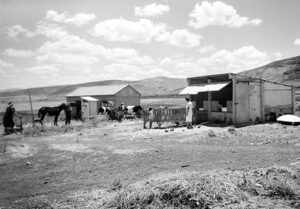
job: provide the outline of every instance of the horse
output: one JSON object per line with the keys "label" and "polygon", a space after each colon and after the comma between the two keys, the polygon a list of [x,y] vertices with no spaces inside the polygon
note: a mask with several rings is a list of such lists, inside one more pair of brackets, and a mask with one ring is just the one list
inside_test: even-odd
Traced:
{"label": "horse", "polygon": [[122,122],[122,121],[124,117],[124,113],[123,111],[119,111],[118,108],[111,108],[113,109],[109,109],[105,110],[107,111],[107,114],[109,118],[109,120],[116,120],[120,122]]}
{"label": "horse", "polygon": [[142,116],[143,107],[140,105],[136,105],[138,106],[134,106],[133,109],[133,113],[137,115],[138,118],[141,118]]}
{"label": "horse", "polygon": [[64,103],[61,104],[61,105],[54,107],[41,107],[38,112],[38,115],[40,119],[40,123],[43,124],[43,120],[46,114],[48,114],[50,116],[55,116],[54,121],[54,125],[58,126],[57,121],[59,115],[62,110],[67,110],[68,108],[66,104]]}
{"label": "horse", "polygon": [[98,111],[99,113],[104,114],[108,112],[109,108],[110,107],[101,106]]}

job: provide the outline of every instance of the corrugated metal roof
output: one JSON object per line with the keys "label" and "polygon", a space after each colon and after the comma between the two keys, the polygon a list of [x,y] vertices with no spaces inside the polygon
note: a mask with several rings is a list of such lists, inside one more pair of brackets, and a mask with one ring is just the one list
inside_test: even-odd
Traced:
{"label": "corrugated metal roof", "polygon": [[103,85],[99,86],[83,87],[78,88],[66,96],[68,97],[77,96],[86,96],[105,95],[113,95],[128,86],[128,84],[123,84],[125,85]]}
{"label": "corrugated metal roof", "polygon": [[84,100],[89,101],[100,101],[98,99],[91,97],[87,97],[89,96],[85,97],[80,97]]}
{"label": "corrugated metal roof", "polygon": [[198,86],[188,86],[180,92],[180,95],[194,95],[199,93],[200,92],[217,91],[221,90],[223,88],[229,84],[231,82],[227,82],[225,83],[209,84]]}

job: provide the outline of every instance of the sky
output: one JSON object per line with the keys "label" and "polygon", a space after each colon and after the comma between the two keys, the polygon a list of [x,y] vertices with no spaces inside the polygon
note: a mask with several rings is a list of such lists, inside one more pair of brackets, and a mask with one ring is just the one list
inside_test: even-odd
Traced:
{"label": "sky", "polygon": [[217,1],[207,0],[105,0],[0,0],[0,90],[15,88],[28,88],[46,86],[73,84],[94,81],[117,79],[124,80],[138,80],[153,77],[161,76],[187,78],[188,77],[231,72],[235,73],[261,66],[273,61],[300,55],[300,0],[226,0]]}

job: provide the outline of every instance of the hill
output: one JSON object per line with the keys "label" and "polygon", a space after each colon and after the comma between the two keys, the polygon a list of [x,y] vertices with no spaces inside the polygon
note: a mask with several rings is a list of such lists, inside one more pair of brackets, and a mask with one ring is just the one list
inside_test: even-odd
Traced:
{"label": "hill", "polygon": [[[154,77],[156,78],[152,78],[135,81],[113,80],[100,81],[84,83],[72,85],[63,85],[57,86],[43,87],[31,88],[30,91],[31,95],[35,96],[52,98],[59,97],[63,97],[74,90],[79,87],[93,86],[102,85],[110,85],[129,84],[139,91],[143,96],[152,95],[163,95],[173,93],[176,89],[180,89],[187,85],[186,79],[182,78]],[[17,90],[9,90],[0,92],[0,97],[27,95],[28,93],[28,89],[19,89]]]}
{"label": "hill", "polygon": [[260,78],[266,80],[283,83],[290,84],[297,86],[300,86],[300,56],[296,56],[298,57],[294,57],[286,59],[276,61],[268,64],[264,66],[249,70],[241,72],[239,74],[251,77]]}

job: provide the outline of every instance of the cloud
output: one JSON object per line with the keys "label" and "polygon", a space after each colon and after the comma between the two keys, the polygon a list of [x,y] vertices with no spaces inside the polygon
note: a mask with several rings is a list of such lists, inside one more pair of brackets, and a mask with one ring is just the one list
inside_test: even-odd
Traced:
{"label": "cloud", "polygon": [[269,56],[264,52],[260,51],[253,46],[245,46],[238,49],[234,49],[232,52],[224,49],[216,52],[211,55],[211,56],[198,59],[197,64],[207,69],[211,73],[237,72],[243,71],[263,65],[270,61]]}
{"label": "cloud", "polygon": [[7,27],[5,32],[8,38],[14,40],[19,40],[20,37],[30,38],[36,35],[28,29],[23,27],[24,26],[18,25],[13,25],[15,26]]}
{"label": "cloud", "polygon": [[200,53],[206,53],[211,52],[216,50],[214,46],[212,45],[207,45],[209,46],[204,46],[200,47],[197,51]]}
{"label": "cloud", "polygon": [[152,58],[148,56],[143,56],[139,54],[139,52],[134,49],[118,48],[106,48],[101,45],[92,43],[86,40],[73,35],[68,35],[59,40],[48,41],[43,44],[38,50],[38,55],[36,58],[39,63],[52,63],[68,65],[81,65],[89,66],[98,63],[102,59],[109,61],[117,62],[122,63],[144,65],[152,64],[154,62]]}
{"label": "cloud", "polygon": [[212,2],[202,1],[201,5],[197,3],[193,11],[189,15],[191,19],[188,24],[193,27],[198,29],[203,28],[209,26],[226,26],[231,27],[238,28],[245,25],[252,25],[256,26],[262,23],[262,19],[252,19],[245,17],[239,15],[234,7],[226,4],[220,1]]}
{"label": "cloud", "polygon": [[117,19],[112,19],[103,21],[95,25],[93,29],[90,32],[90,34],[96,37],[102,37],[108,41],[129,41],[137,43],[147,43],[151,42],[152,38],[157,36],[162,33],[166,32],[167,29],[165,24],[155,24],[150,20],[145,19],[141,19],[137,22],[131,21],[121,18]]}
{"label": "cloud", "polygon": [[14,67],[14,64],[0,60],[0,69],[3,68],[10,68]]}
{"label": "cloud", "polygon": [[56,22],[64,23],[68,24],[72,24],[78,27],[79,27],[90,22],[91,21],[96,18],[95,14],[89,13],[91,14],[83,13],[78,13],[74,15],[71,15],[67,12],[66,11],[60,14],[56,11],[52,10],[48,10],[46,15],[46,19],[49,20]]}
{"label": "cloud", "polygon": [[146,19],[141,19],[135,22],[121,18],[119,19],[113,19],[104,21],[97,24],[95,26],[90,32],[90,34],[96,37],[102,37],[108,41],[123,41],[139,43],[149,43],[153,40],[165,43],[171,45],[184,48],[189,48],[193,47],[198,46],[200,42],[201,36],[190,32],[187,29],[175,30],[172,32],[168,32],[168,28],[166,24],[161,23],[155,24],[150,20]]}
{"label": "cloud", "polygon": [[295,45],[299,45],[300,47],[300,38],[297,38],[294,42]]}
{"label": "cloud", "polygon": [[170,57],[166,57],[162,59],[159,63],[160,66],[168,66],[173,64],[173,62],[171,58]]}
{"label": "cloud", "polygon": [[283,54],[279,52],[275,52],[274,55],[275,59],[277,60],[282,58]]}
{"label": "cloud", "polygon": [[31,57],[35,55],[35,52],[34,52],[30,50],[19,50],[13,49],[9,48],[11,49],[5,49],[3,52],[4,55],[11,57]]}
{"label": "cloud", "polygon": [[65,27],[58,26],[57,24],[51,24],[43,21],[39,21],[36,29],[35,34],[43,35],[48,38],[55,39],[62,39],[67,36],[69,35]]}
{"label": "cloud", "polygon": [[26,68],[25,71],[27,71],[27,72],[36,74],[41,75],[45,74],[49,75],[49,74],[53,76],[57,75],[58,76],[60,71],[56,66],[50,65],[37,65],[39,66],[29,67],[31,68]]}
{"label": "cloud", "polygon": [[152,3],[154,4],[150,4],[143,7],[135,7],[135,16],[141,16],[152,17],[156,17],[164,14],[165,13],[170,11],[170,7],[167,5],[158,4]]}
{"label": "cloud", "polygon": [[156,66],[138,66],[126,64],[118,63],[113,63],[115,64],[111,64],[104,67],[104,72],[103,74],[107,76],[105,79],[114,79],[131,80],[135,80],[152,77],[155,76],[170,76],[170,73]]}
{"label": "cloud", "polygon": [[196,34],[194,34],[185,29],[180,29],[182,30],[176,30],[171,33],[169,32],[167,32],[163,34],[156,38],[157,41],[162,41],[171,45],[184,48],[190,48],[198,46],[200,42],[201,36]]}
{"label": "cloud", "polygon": [[58,64],[73,65],[81,65],[79,66],[87,65],[89,66],[98,62],[100,58],[88,56],[81,54],[82,55],[76,54],[56,53],[52,53],[50,54],[45,54],[37,56],[36,60],[40,63]]}
{"label": "cloud", "polygon": [[51,24],[47,22],[43,21],[39,21],[37,24],[35,31],[30,31],[30,30],[19,25],[15,25],[7,28],[6,33],[8,38],[14,40],[18,41],[21,37],[30,38],[34,37],[38,35],[42,35],[48,38],[55,39],[61,39],[69,35],[65,27],[59,26],[56,24]]}

